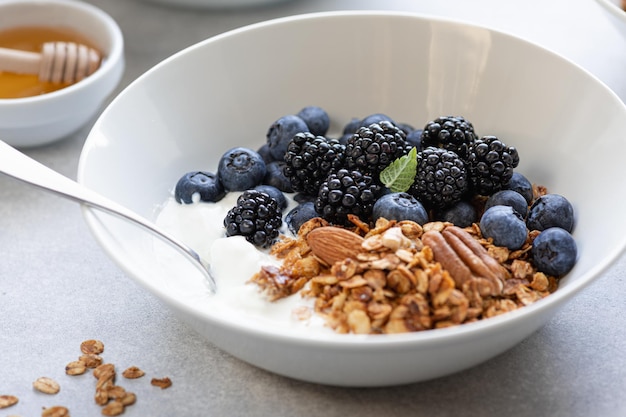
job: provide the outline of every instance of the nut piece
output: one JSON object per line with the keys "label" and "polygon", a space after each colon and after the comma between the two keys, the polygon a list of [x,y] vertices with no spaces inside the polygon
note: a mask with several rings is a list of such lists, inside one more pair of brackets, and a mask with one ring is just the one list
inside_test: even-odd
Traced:
{"label": "nut piece", "polygon": [[48,394],[57,394],[60,390],[60,386],[57,382],[50,378],[46,377],[41,377],[33,382],[33,387],[37,390],[43,393]]}
{"label": "nut piece", "polygon": [[357,254],[361,251],[361,246],[364,240],[362,237],[346,229],[330,226],[326,226],[311,230],[305,238],[314,255],[327,264],[332,266],[335,262],[344,260],[347,258],[355,258]]}
{"label": "nut piece", "polygon": [[459,287],[472,278],[472,274],[469,268],[459,257],[451,246],[446,241],[443,235],[438,230],[429,230],[421,237],[424,244],[432,248],[435,260],[442,264],[445,269],[449,271],[454,280]]}
{"label": "nut piece", "polygon": [[487,250],[470,235],[462,229],[456,226],[448,226],[441,231],[433,230],[425,232],[422,238],[423,243],[431,247],[435,258],[450,274],[459,288],[469,281],[476,279],[484,280],[487,285],[487,294],[492,295],[498,295],[502,293],[503,287],[503,281],[507,275],[507,270],[488,254]]}
{"label": "nut piece", "polygon": [[104,351],[104,346],[102,341],[91,339],[90,340],[86,340],[81,343],[80,348],[81,352],[85,354],[93,354],[98,355]]}
{"label": "nut piece", "polygon": [[16,404],[19,402],[18,397],[11,395],[0,395],[0,409],[6,408]]}
{"label": "nut piece", "polygon": [[135,379],[144,376],[145,372],[139,368],[135,366],[132,366],[124,370],[122,374],[124,378],[131,379]]}
{"label": "nut piece", "polygon": [[41,416],[44,417],[68,417],[70,416],[69,411],[66,407],[60,406],[51,406],[53,407],[46,408],[43,410]]}
{"label": "nut piece", "polygon": [[[452,244],[453,240],[452,235],[460,241],[455,247],[462,249],[463,245],[472,252],[463,258],[468,261],[469,266],[476,274],[493,279],[504,280],[507,276],[506,269],[492,256],[488,252],[481,244],[468,233],[459,227],[455,226],[449,226],[442,233],[448,242]],[[472,254],[480,259],[480,261],[473,259]]]}
{"label": "nut piece", "polygon": [[162,378],[153,378],[151,381],[151,385],[159,387],[162,389],[164,389],[169,387],[173,384],[169,377],[166,377]]}

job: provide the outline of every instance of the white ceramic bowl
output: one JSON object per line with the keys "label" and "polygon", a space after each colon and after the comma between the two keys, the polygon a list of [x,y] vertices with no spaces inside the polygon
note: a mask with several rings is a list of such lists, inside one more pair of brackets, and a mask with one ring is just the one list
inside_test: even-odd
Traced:
{"label": "white ceramic bowl", "polygon": [[451,328],[408,334],[371,336],[293,333],[258,321],[221,317],[211,310],[211,300],[201,279],[167,267],[155,252],[153,239],[131,226],[85,208],[86,222],[101,245],[122,269],[215,345],[251,364],[282,375],[318,383],[352,386],[379,386],[420,381],[456,372],[477,364],[507,350],[538,329],[580,290],[597,278],[621,254],[626,244],[626,217],[621,213],[626,200],[621,178],[626,143],[620,133],[626,131],[626,107],[613,92],[587,72],[559,56],[523,40],[485,28],[406,13],[364,12],[334,12],[291,17],[249,26],[208,39],[169,58],[136,80],[112,102],[93,127],[80,158],[78,181],[154,220],[180,175],[192,169],[215,169],[220,154],[236,145],[256,148],[262,144],[269,124],[284,114],[292,114],[310,103],[324,107],[334,119],[330,129],[337,133],[351,117],[383,112],[401,121],[419,124],[445,114],[464,115],[480,131],[496,135],[518,148],[522,160],[518,169],[533,180],[568,197],[578,213],[574,235],[579,247],[579,260],[556,293],[528,307],[495,318]]}
{"label": "white ceramic bowl", "polygon": [[289,1],[287,0],[142,0],[140,1],[150,2],[163,5],[175,7],[195,8],[216,9],[229,9],[233,8],[256,7],[270,5],[276,3]]}
{"label": "white ceramic bowl", "polygon": [[626,36],[626,12],[622,7],[622,0],[596,0],[608,13],[613,23],[624,36]]}
{"label": "white ceramic bowl", "polygon": [[13,99],[0,99],[0,139],[16,147],[29,147],[41,145],[61,139],[73,133],[95,118],[106,100],[118,85],[124,70],[123,37],[120,28],[110,16],[101,10],[84,2],[69,0],[1,0],[0,5],[0,30],[25,26],[60,26],[69,28],[81,34],[96,46],[105,57],[99,69],[95,73],[81,81],[57,91],[32,97]]}

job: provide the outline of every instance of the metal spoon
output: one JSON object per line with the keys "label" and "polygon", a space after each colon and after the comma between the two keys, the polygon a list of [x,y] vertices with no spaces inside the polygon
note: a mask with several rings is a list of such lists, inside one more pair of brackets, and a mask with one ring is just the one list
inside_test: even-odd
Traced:
{"label": "metal spoon", "polygon": [[216,292],[216,284],[210,270],[210,265],[203,260],[194,250],[168,233],[160,229],[156,225],[121,205],[112,201],[105,197],[43,165],[0,140],[0,172],[27,183],[55,193],[63,197],[88,205],[132,222],[144,228],[165,242],[170,244],[192,261],[197,268],[201,271],[207,280],[211,291]]}

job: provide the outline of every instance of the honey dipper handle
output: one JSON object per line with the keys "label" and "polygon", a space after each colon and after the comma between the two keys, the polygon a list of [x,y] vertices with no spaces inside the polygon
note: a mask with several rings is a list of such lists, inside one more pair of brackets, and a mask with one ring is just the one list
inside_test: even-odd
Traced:
{"label": "honey dipper handle", "polygon": [[0,72],[9,72],[21,74],[38,74],[41,63],[41,55],[37,53],[19,50],[4,48],[0,48]]}
{"label": "honey dipper handle", "polygon": [[99,52],[92,48],[71,42],[48,42],[43,45],[41,53],[36,53],[12,49],[0,48],[0,71],[12,72],[22,74],[33,74],[38,75],[40,81],[56,83],[74,83],[90,75],[99,68],[102,58]]}

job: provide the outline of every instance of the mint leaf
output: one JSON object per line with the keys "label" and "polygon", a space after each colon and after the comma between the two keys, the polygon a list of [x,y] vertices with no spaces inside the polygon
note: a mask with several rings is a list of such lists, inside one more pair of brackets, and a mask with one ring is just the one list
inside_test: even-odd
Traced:
{"label": "mint leaf", "polygon": [[413,183],[416,174],[417,166],[417,151],[414,146],[409,153],[395,160],[380,173],[380,181],[393,192],[404,192],[408,190]]}

